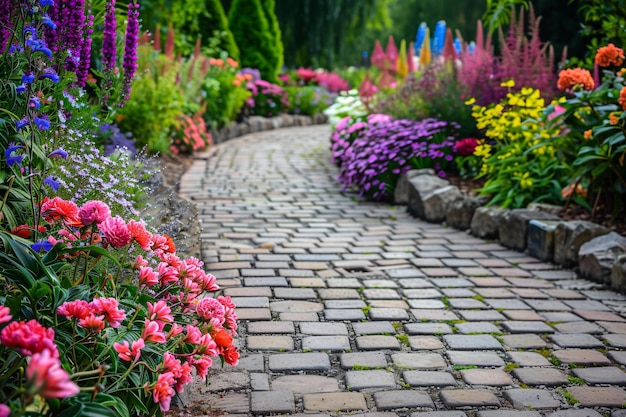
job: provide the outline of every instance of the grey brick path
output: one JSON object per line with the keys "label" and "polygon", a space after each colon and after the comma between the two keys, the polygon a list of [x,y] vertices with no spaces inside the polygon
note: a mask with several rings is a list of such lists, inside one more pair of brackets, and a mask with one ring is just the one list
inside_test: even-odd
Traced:
{"label": "grey brick path", "polygon": [[626,390],[626,318],[626,298],[585,280],[576,279],[575,274],[457,230],[411,218],[402,207],[361,201],[353,193],[343,193],[335,180],[338,170],[330,161],[328,125],[263,132],[232,140],[197,158],[180,183],[181,192],[198,203],[202,225],[202,258],[226,293],[236,300],[241,321],[238,342],[243,356],[238,368],[214,366],[209,387],[198,383],[190,388],[188,402],[199,408],[241,416],[275,415],[420,417],[535,416],[542,417],[625,416]]}

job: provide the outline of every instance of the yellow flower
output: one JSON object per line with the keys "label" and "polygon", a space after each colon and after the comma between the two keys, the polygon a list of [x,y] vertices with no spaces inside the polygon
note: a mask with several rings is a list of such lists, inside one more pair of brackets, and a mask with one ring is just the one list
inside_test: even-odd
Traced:
{"label": "yellow flower", "polygon": [[531,187],[533,183],[533,181],[530,177],[529,179],[529,173],[527,172],[521,176],[520,182],[520,186],[523,188]]}
{"label": "yellow flower", "polygon": [[466,100],[464,104],[467,105],[471,105],[475,103],[476,101],[476,99],[472,97],[467,100]]}
{"label": "yellow flower", "polygon": [[512,79],[510,79],[506,81],[501,83],[500,86],[503,87],[508,87],[510,88],[515,86],[515,81]]}
{"label": "yellow flower", "polygon": [[479,156],[485,158],[489,157],[491,154],[491,144],[482,143],[477,146],[476,147],[474,151],[474,155]]}

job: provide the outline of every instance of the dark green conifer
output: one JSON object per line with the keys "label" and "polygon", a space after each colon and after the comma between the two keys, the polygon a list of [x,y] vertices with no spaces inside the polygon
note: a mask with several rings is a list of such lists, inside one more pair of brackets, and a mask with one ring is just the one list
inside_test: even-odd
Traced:
{"label": "dark green conifer", "polygon": [[261,0],[261,2],[265,16],[268,22],[270,32],[273,40],[272,47],[272,56],[273,64],[279,73],[283,64],[283,57],[284,51],[279,23],[275,13],[275,0]]}
{"label": "dark green conifer", "polygon": [[205,9],[198,17],[198,21],[199,33],[202,37],[204,46],[208,44],[208,39],[213,36],[215,31],[220,32],[220,40],[218,47],[226,51],[230,57],[238,61],[240,56],[239,49],[232,32],[231,32],[225,12],[220,0],[205,0]]}

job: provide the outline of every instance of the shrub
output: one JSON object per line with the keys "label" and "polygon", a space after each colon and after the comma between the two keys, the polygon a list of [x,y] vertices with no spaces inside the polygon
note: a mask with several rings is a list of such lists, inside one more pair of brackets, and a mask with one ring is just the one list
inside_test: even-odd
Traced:
{"label": "shrub", "polygon": [[332,104],[332,97],[324,88],[313,86],[306,86],[298,87],[288,86],[283,88],[288,96],[289,107],[287,112],[294,114],[300,114],[312,116],[322,112]]}
{"label": "shrub", "polygon": [[216,46],[226,52],[228,56],[235,60],[239,61],[239,50],[232,32],[229,27],[228,21],[223,6],[219,0],[204,0],[204,8],[198,17],[198,28],[197,32],[204,42],[213,37],[218,39]]}
{"label": "shrub", "polygon": [[[452,166],[454,140],[449,133],[456,127],[448,123],[432,119],[425,119],[421,121],[401,120],[384,121],[388,115],[380,122],[380,115],[369,115],[368,120],[368,127],[356,138],[345,152],[340,169],[339,179],[345,188],[354,184],[359,190],[360,194],[379,200],[387,198],[392,195],[399,176],[411,169],[432,168],[441,176],[445,176],[445,170]],[[349,129],[355,129],[355,123]]]}
{"label": "shrub", "polygon": [[340,93],[335,99],[334,103],[323,112],[329,117],[329,122],[332,128],[342,119],[348,116],[352,117],[365,116],[369,113],[360,98],[357,90],[351,90],[349,91]]}
{"label": "shrub", "polygon": [[479,193],[492,197],[490,204],[515,208],[525,207],[532,202],[559,203],[561,186],[567,167],[566,162],[557,156],[562,145],[557,142],[548,145],[545,141],[558,135],[558,128],[549,125],[544,100],[540,95],[540,91],[532,88],[522,88],[520,93],[509,93],[502,102],[484,107],[476,105],[472,109],[478,128],[482,130],[487,140],[483,140],[475,149],[474,154],[484,159],[480,174],[488,179]]}
{"label": "shrub", "polygon": [[191,117],[186,115],[182,115],[179,120],[179,123],[174,130],[170,151],[174,154],[191,154],[196,151],[205,150],[211,143],[211,136],[207,129],[203,119],[199,116]]}
{"label": "shrub", "polygon": [[246,105],[246,100],[250,97],[251,93],[246,89],[245,84],[252,77],[248,75],[239,76],[237,72],[238,63],[229,58],[221,59],[210,59],[207,74],[202,86],[202,90],[205,101],[205,111],[203,116],[208,126],[214,130],[235,121]]}
{"label": "shrub", "polygon": [[[264,15],[268,23],[269,32],[272,40],[270,46],[271,54],[269,58],[271,66],[274,70],[276,75],[282,69],[284,58],[283,56],[284,50],[279,23],[275,13],[275,0],[260,0],[263,9]],[[277,81],[276,77],[275,79],[271,81]]]}
{"label": "shrub", "polygon": [[275,62],[272,59],[272,43],[273,39],[269,28],[269,24],[265,16],[260,0],[234,0],[229,11],[229,26],[233,34],[240,51],[241,63],[242,67],[256,68],[260,71],[262,78],[271,82],[276,82],[279,69],[275,66]]}
{"label": "shrub", "polygon": [[253,114],[266,117],[271,117],[283,112],[289,107],[288,95],[280,86],[268,82],[264,80],[249,81],[246,86],[252,95],[247,101],[249,111]]}

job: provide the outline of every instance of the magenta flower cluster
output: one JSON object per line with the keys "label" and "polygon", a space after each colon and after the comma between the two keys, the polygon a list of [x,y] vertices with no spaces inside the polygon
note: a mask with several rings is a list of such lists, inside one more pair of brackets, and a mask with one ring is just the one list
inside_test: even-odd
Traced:
{"label": "magenta flower cluster", "polygon": [[124,76],[122,91],[123,102],[128,100],[130,95],[132,80],[137,69],[137,48],[139,36],[139,4],[128,3],[128,19],[123,62]]}
{"label": "magenta flower cluster", "polygon": [[105,8],[104,25],[102,45],[102,64],[104,71],[113,71],[116,66],[116,28],[115,5],[115,0],[107,0],[105,4]]}
{"label": "magenta flower cluster", "polygon": [[353,124],[343,120],[338,127],[344,128],[348,136],[358,131],[356,137],[347,142],[341,142],[341,133],[335,143],[337,147],[334,157],[340,164],[339,180],[343,183],[345,189],[351,186],[356,186],[361,196],[367,196],[381,201],[392,194],[399,176],[411,169],[422,168],[434,168],[441,177],[445,175],[444,168],[452,162],[455,139],[450,135],[457,127],[446,122],[431,118],[419,121],[403,120],[391,120],[385,115],[370,115],[367,123],[361,121]]}
{"label": "magenta flower cluster", "polygon": [[252,93],[252,97],[248,99],[247,104],[252,113],[260,116],[271,117],[285,111],[289,105],[288,94],[278,85],[260,79],[248,82],[246,88]]}

